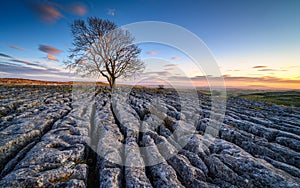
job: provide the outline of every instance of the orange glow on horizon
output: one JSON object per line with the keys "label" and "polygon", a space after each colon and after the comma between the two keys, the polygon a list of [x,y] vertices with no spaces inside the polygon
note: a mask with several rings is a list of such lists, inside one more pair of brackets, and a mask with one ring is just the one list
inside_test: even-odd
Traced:
{"label": "orange glow on horizon", "polygon": [[[300,90],[300,79],[296,80],[288,79],[281,79],[277,81],[275,79],[274,81],[270,80],[262,81],[264,80],[258,81],[253,81],[252,78],[248,78],[248,82],[246,77],[244,80],[235,79],[234,77],[231,77],[230,80],[226,80],[226,78],[224,78],[224,83],[226,88],[232,88],[251,89],[275,89],[273,90],[282,89],[293,89]],[[202,81],[197,81],[193,81],[194,86],[199,87],[208,87],[208,82],[206,81],[200,80]],[[211,82],[209,85],[217,87],[221,85],[215,82]]]}

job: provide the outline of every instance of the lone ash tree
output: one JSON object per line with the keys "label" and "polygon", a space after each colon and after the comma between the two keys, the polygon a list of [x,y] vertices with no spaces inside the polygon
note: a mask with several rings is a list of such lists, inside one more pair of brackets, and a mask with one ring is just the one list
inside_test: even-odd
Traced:
{"label": "lone ash tree", "polygon": [[131,77],[143,71],[145,67],[143,62],[138,57],[141,51],[133,42],[134,39],[128,30],[117,28],[116,24],[108,20],[103,20],[99,18],[92,17],[87,19],[87,24],[82,20],[75,20],[71,26],[71,30],[74,38],[73,41],[73,48],[70,49],[71,55],[69,56],[70,60],[66,62],[68,68],[82,74],[82,76],[93,76],[100,77],[102,76],[106,78],[111,88],[115,87],[116,80],[120,77],[126,78]]}

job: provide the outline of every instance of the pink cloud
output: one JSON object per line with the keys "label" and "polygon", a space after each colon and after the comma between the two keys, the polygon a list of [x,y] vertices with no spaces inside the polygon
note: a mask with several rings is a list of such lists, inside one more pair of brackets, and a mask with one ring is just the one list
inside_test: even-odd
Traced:
{"label": "pink cloud", "polygon": [[15,45],[8,45],[9,47],[15,49],[19,50],[23,50],[25,49]]}
{"label": "pink cloud", "polygon": [[174,60],[179,60],[181,58],[179,56],[175,56],[170,59]]}
{"label": "pink cloud", "polygon": [[69,4],[65,4],[65,3],[62,4],[49,1],[45,1],[42,3],[30,3],[30,6],[41,20],[46,23],[50,24],[54,23],[58,20],[63,17],[62,11],[70,13],[81,16],[85,15],[87,12],[87,8],[85,5],[85,4],[77,2]]}
{"label": "pink cloud", "polygon": [[251,68],[267,68],[267,66],[254,66]]}
{"label": "pink cloud", "polygon": [[54,23],[59,19],[63,17],[63,16],[60,11],[59,11],[53,6],[49,4],[34,4],[33,7],[38,16],[43,22],[48,23]]}
{"label": "pink cloud", "polygon": [[171,67],[178,66],[178,64],[167,64],[163,66],[167,67]]}
{"label": "pink cloud", "polygon": [[150,55],[156,55],[158,53],[155,51],[148,51],[147,54]]}
{"label": "pink cloud", "polygon": [[172,74],[170,72],[166,71],[149,71],[151,72],[147,72],[141,73],[145,76],[150,76],[154,75],[163,76],[172,76]]}
{"label": "pink cloud", "polygon": [[45,45],[39,45],[39,50],[53,55],[58,54],[62,52],[63,52],[63,51],[54,47]]}
{"label": "pink cloud", "polygon": [[50,54],[46,54],[48,55],[46,56],[48,60],[59,61],[56,57]]}
{"label": "pink cloud", "polygon": [[80,3],[72,3],[74,4],[67,5],[67,10],[72,13],[77,15],[82,16],[86,14],[87,12],[87,8],[84,4]]}

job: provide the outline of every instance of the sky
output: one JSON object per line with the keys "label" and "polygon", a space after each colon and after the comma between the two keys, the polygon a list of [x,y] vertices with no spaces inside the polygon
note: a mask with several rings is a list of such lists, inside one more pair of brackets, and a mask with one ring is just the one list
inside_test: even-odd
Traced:
{"label": "sky", "polygon": [[[63,62],[68,60],[69,50],[72,46],[72,37],[70,25],[75,19],[86,19],[92,16],[110,20],[120,26],[143,21],[157,21],[175,24],[191,32],[201,40],[216,62],[220,72],[224,79],[227,87],[233,87],[249,89],[300,89],[300,1],[294,0],[279,1],[275,0],[228,1],[176,0],[111,0],[63,1],[53,0],[49,1],[43,0],[1,1],[0,14],[1,23],[0,46],[0,77],[7,77],[62,81],[77,79],[72,73],[65,69]],[[157,84],[156,79],[165,84],[197,86],[207,86],[207,77],[213,77],[205,73],[189,55],[180,50],[168,45],[156,43],[143,43],[138,45],[142,50],[140,58],[145,61],[147,67],[143,75],[143,80],[130,81],[135,83]],[[169,35],[176,40],[181,37]],[[194,50],[198,50],[197,46],[193,46]]]}

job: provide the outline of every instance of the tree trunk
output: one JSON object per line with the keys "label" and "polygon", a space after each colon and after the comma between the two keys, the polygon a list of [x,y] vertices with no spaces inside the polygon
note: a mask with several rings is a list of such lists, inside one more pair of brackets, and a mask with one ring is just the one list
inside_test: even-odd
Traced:
{"label": "tree trunk", "polygon": [[109,85],[111,89],[115,88],[115,84],[116,78],[112,77],[108,78],[110,79],[107,79],[109,83]]}
{"label": "tree trunk", "polygon": [[112,76],[111,83],[111,87],[112,89],[115,88],[115,87],[116,83],[115,85],[116,81],[115,83],[116,79],[113,77]]}

